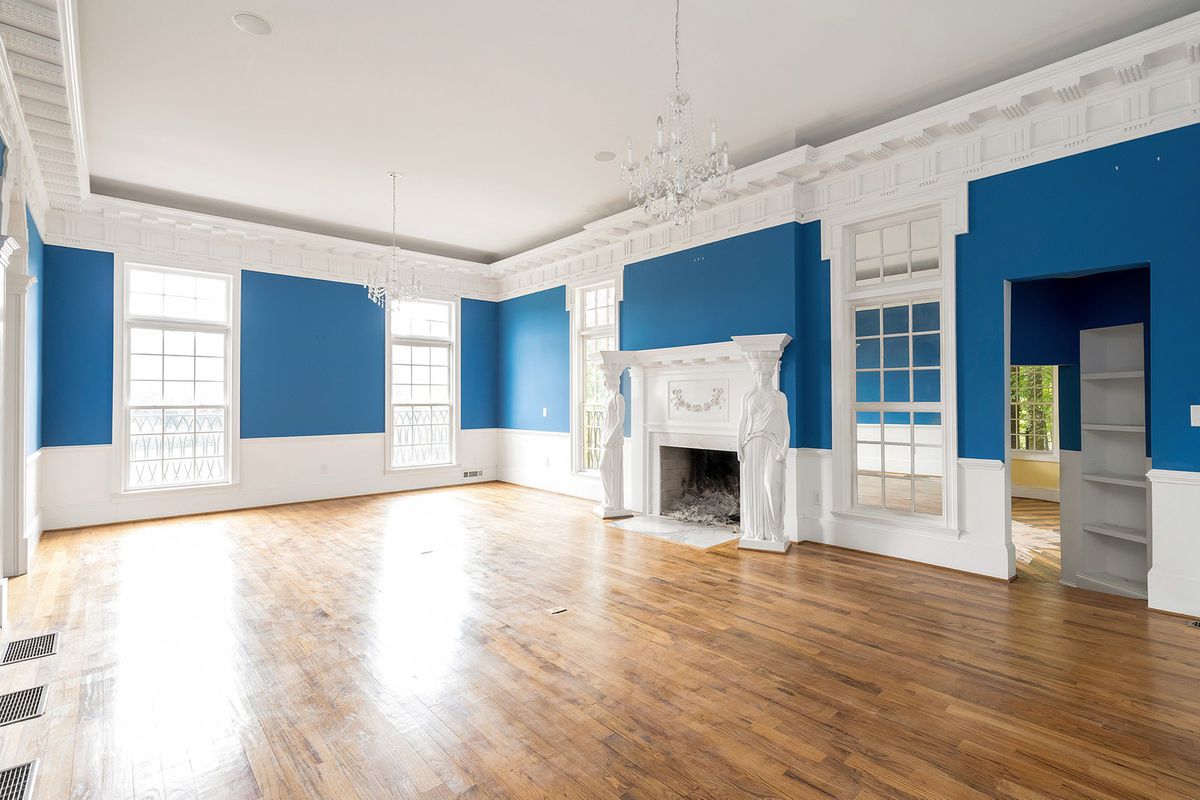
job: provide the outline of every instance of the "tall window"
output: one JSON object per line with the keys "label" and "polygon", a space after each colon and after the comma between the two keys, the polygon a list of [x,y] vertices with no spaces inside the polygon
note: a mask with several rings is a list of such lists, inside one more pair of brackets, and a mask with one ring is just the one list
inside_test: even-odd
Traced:
{"label": "tall window", "polygon": [[454,343],[454,305],[449,302],[423,300],[403,303],[390,314],[391,335],[390,348],[391,380],[391,467],[396,468],[449,464],[453,461]]}
{"label": "tall window", "polygon": [[1012,366],[1010,376],[1010,450],[1041,454],[1052,454],[1055,450],[1055,366]]}
{"label": "tall window", "polygon": [[126,455],[125,487],[132,490],[229,482],[230,358],[232,283],[229,275],[130,264],[127,271],[125,309],[125,388]]}
{"label": "tall window", "polygon": [[925,216],[876,226],[854,233],[854,285],[862,288],[850,305],[853,334],[853,504],[860,508],[938,516],[943,515],[945,465],[942,384],[942,317],[940,295],[924,292],[906,296],[884,287],[882,283],[936,276],[940,267],[938,218]]}
{"label": "tall window", "polygon": [[576,304],[579,364],[577,368],[579,391],[578,429],[580,460],[580,468],[584,471],[598,471],[602,447],[601,438],[605,401],[604,381],[601,369],[594,357],[598,352],[616,349],[616,314],[615,283],[607,283],[579,289]]}

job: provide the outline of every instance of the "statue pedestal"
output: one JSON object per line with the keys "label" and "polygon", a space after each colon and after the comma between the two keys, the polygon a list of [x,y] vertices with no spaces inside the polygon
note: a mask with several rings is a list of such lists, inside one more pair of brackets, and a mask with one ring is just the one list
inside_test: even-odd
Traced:
{"label": "statue pedestal", "polygon": [[787,539],[780,541],[757,539],[740,538],[738,541],[738,549],[752,550],[776,553],[782,554],[787,553],[792,543],[791,540]]}
{"label": "statue pedestal", "polygon": [[630,517],[634,515],[632,511],[621,508],[612,508],[601,504],[593,507],[593,513],[603,519],[613,519]]}

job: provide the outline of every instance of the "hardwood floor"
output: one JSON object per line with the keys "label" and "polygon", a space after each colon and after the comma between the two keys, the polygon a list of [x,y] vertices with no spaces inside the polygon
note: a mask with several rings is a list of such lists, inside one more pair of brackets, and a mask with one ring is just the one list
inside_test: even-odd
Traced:
{"label": "hardwood floor", "polygon": [[1012,498],[1012,537],[1017,556],[1018,579],[1056,583],[1061,579],[1060,507],[1058,503],[1026,498]]}
{"label": "hardwood floor", "polygon": [[1028,582],[1005,583],[844,550],[803,543],[784,557],[722,547],[708,552],[605,527],[589,513],[591,503],[499,484],[326,502],[47,534],[34,573],[11,584],[17,635],[61,631],[58,655],[0,669],[2,692],[50,682],[46,716],[0,729],[0,764],[42,758],[36,797],[371,798],[837,797],[842,798],[1200,798],[1200,630],[1127,599]]}

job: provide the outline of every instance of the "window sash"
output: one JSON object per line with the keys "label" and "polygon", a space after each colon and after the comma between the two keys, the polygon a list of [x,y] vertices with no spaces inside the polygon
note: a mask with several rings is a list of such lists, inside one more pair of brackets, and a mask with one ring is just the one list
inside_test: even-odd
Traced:
{"label": "window sash", "polygon": [[[848,302],[850,333],[850,352],[847,390],[850,395],[850,495],[852,508],[866,512],[932,518],[944,516],[947,507],[946,450],[944,310],[941,293],[921,292],[901,295],[887,294]],[[914,375],[937,370],[939,384],[938,401],[914,401]],[[915,331],[913,307],[929,303],[938,303],[937,328]],[[938,335],[937,364],[917,364],[915,340],[919,337]],[[886,376],[889,372],[906,374],[909,401],[886,400]],[[860,373],[879,375],[879,400],[858,400],[858,377]],[[878,331],[860,335],[857,326],[858,312],[879,309],[880,323]],[[887,333],[884,309],[906,307],[905,331]],[[877,362],[859,368],[858,349],[863,342],[878,343]],[[922,508],[921,489],[929,484],[937,484],[938,509]],[[904,364],[888,367],[886,342],[905,339],[905,347],[892,353],[901,357]],[[860,423],[860,413],[878,417],[878,438],[863,438],[863,427],[871,427],[872,423]],[[919,428],[937,428],[937,441],[920,441]],[[878,466],[864,465],[863,454],[877,451]],[[909,419],[903,423],[887,421],[888,414],[905,414]],[[888,431],[907,425],[907,436],[900,438]],[[937,421],[919,421],[918,415],[938,415]],[[864,487],[870,495],[864,498]]]}
{"label": "window sash", "polygon": [[572,395],[573,405],[571,428],[574,470],[587,474],[595,474],[598,470],[602,447],[601,440],[605,403],[602,374],[598,365],[589,361],[589,354],[594,351],[615,349],[618,345],[617,320],[619,306],[615,280],[575,287],[571,309],[573,337],[572,354]]}
{"label": "window sash", "polygon": [[[232,479],[233,375],[233,276],[226,273],[185,270],[131,262],[126,265],[123,292],[123,339],[121,484],[124,491],[172,489],[228,484]],[[224,321],[202,320],[176,316],[135,313],[131,310],[133,290],[131,274],[135,271],[170,276],[188,276],[223,283]],[[222,335],[223,339],[220,355],[191,353],[168,353],[165,343],[156,352],[134,353],[133,330]],[[160,358],[160,377],[144,379],[160,384],[159,400],[134,401],[134,358]],[[199,403],[195,384],[212,384],[218,381],[200,379],[196,368],[202,361],[221,357],[221,398]],[[172,380],[166,376],[169,358],[191,359],[191,378]],[[192,383],[193,389],[189,402],[167,402],[167,383]],[[219,412],[219,428],[213,427],[211,420],[199,426],[196,416],[204,411]],[[168,479],[168,472],[190,474],[184,479]],[[160,413],[158,426],[151,422],[156,411]],[[190,415],[191,423],[181,426],[181,421]]]}
{"label": "window sash", "polygon": [[[394,315],[388,311],[389,327],[388,362],[389,384],[387,388],[388,426],[387,464],[389,469],[407,469],[451,465],[455,459],[457,399],[456,349],[455,342],[457,327],[455,303],[422,299],[421,303],[444,305],[448,308],[446,336],[391,332]],[[444,364],[402,364],[395,361],[394,350],[395,346],[436,349],[445,351]],[[430,390],[423,400],[411,393],[408,400],[397,401],[396,389],[403,386],[426,387]],[[424,369],[445,369],[446,381],[416,380],[418,372]],[[434,390],[445,385],[445,403],[434,397]],[[408,380],[399,373],[408,370]]]}

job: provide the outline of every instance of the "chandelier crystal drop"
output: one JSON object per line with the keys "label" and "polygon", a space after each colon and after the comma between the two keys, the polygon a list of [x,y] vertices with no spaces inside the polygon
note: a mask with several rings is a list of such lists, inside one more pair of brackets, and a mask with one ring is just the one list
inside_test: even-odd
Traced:
{"label": "chandelier crystal drop", "polygon": [[414,269],[408,271],[407,275],[402,271],[398,252],[396,228],[397,222],[397,182],[400,176],[399,172],[389,172],[392,182],[392,227],[390,251],[387,258],[383,263],[371,266],[368,270],[364,285],[371,300],[382,308],[396,310],[401,302],[414,300],[419,297],[421,288]]}
{"label": "chandelier crystal drop", "polygon": [[726,199],[734,168],[729,162],[727,143],[718,144],[716,121],[712,121],[707,151],[699,154],[695,144],[689,93],[680,89],[679,26],[680,2],[675,0],[675,89],[668,95],[665,116],[658,117],[655,144],[641,162],[635,161],[631,139],[626,141],[626,159],[622,165],[622,175],[629,183],[629,198],[647,214],[660,221],[681,225],[690,221],[694,213],[704,206],[706,195],[718,200]]}

